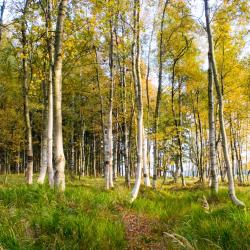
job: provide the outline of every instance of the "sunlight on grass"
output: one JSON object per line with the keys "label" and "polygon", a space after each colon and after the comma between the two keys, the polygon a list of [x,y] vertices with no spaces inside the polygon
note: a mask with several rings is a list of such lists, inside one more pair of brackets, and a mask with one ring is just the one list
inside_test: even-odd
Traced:
{"label": "sunlight on grass", "polygon": [[[125,211],[133,211],[137,214],[156,222],[154,230],[161,240],[165,231],[169,236],[182,237],[195,249],[240,249],[248,249],[250,242],[249,234],[250,226],[250,217],[249,212],[237,208],[228,200],[226,188],[222,187],[217,199],[210,197],[209,189],[201,190],[190,189],[182,190],[173,190],[171,186],[166,186],[160,191],[155,191],[142,187],[139,197],[133,204],[129,204],[129,190],[124,187],[123,180],[119,180],[115,190],[105,191],[103,187],[103,179],[85,178],[81,181],[77,180],[69,183],[64,194],[51,190],[46,186],[35,185],[30,187],[23,184],[22,176],[9,176],[9,182],[0,188],[0,240],[2,249],[126,249],[127,243],[124,224],[122,220],[122,215],[118,208],[122,207]],[[211,207],[209,213],[205,213],[200,204],[200,198],[205,193]],[[240,196],[250,208],[250,203],[248,198],[249,192],[249,187],[240,187]],[[176,247],[166,236],[166,245],[171,249]]]}

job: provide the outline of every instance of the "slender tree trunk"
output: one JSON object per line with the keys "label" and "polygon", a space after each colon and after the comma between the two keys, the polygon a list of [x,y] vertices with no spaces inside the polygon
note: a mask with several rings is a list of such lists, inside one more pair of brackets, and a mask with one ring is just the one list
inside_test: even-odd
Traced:
{"label": "slender tree trunk", "polygon": [[148,150],[147,143],[148,142],[145,131],[143,128],[143,169],[144,183],[146,187],[150,187],[150,181],[149,174],[148,161],[147,148]]}
{"label": "slender tree trunk", "polygon": [[55,104],[55,163],[55,174],[54,178],[56,187],[63,191],[65,190],[65,159],[63,145],[62,122],[62,54],[63,32],[64,21],[66,14],[66,9],[68,1],[66,0],[61,0],[59,6],[55,36],[55,45],[54,62],[53,75],[55,90],[54,96]]}
{"label": "slender tree trunk", "polygon": [[112,118],[113,106],[113,90],[114,86],[113,71],[113,21],[111,20],[109,21],[110,29],[110,36],[109,57],[110,82],[109,91],[109,102],[108,121],[107,132],[106,143],[107,145],[105,165],[106,173],[106,189],[113,188],[113,135],[112,131],[113,125],[112,127],[112,122],[113,116]]}
{"label": "slender tree trunk", "polygon": [[210,55],[211,57],[211,51],[209,51],[208,54],[208,65],[209,63],[208,72],[208,108],[209,128],[209,160],[210,166],[211,172],[210,170],[211,178],[211,189],[213,193],[218,193],[218,173],[216,161],[216,142],[215,127],[214,106],[213,82],[213,80],[211,60]]}
{"label": "slender tree trunk", "polygon": [[113,180],[115,181],[117,178],[117,167],[118,163],[117,159],[118,153],[119,149],[118,151],[119,139],[119,132],[118,115],[118,110],[116,110],[116,117],[115,128],[116,132],[114,136],[114,140],[113,153]]}
{"label": "slender tree trunk", "polygon": [[128,136],[127,122],[126,115],[126,98],[126,89],[125,91],[126,86],[125,83],[123,88],[124,90],[124,95],[123,112],[123,148],[123,152],[125,167],[125,183],[127,187],[130,187],[130,175],[129,158],[129,153]]}
{"label": "slender tree trunk", "polygon": [[181,174],[180,172],[182,182],[182,186],[186,186],[183,172],[182,159],[182,147],[180,131],[179,131],[180,129],[178,123],[177,116],[176,118],[176,113],[174,107],[174,92],[175,74],[175,67],[177,62],[176,59],[172,67],[172,80],[171,97],[171,103],[172,113],[174,118],[174,122],[176,133],[177,141],[179,149],[178,156],[178,162],[176,165],[176,175],[178,172],[180,166]]}
{"label": "slender tree trunk", "polygon": [[79,174],[79,178],[80,180],[81,176],[84,176],[85,168],[85,126],[83,122],[83,119],[82,122],[82,129],[80,139],[79,151],[80,155],[80,159]]}
{"label": "slender tree trunk", "polygon": [[[121,93],[122,105],[122,123],[123,121],[122,128],[122,136],[123,150],[122,154],[124,159],[125,177],[125,185],[130,188],[130,173],[129,168],[128,149],[128,137],[127,118],[127,89],[126,76],[125,61],[125,57],[123,56],[121,61],[118,55],[118,63],[120,71],[120,79],[122,91]],[[117,32],[115,29],[116,41],[116,45],[119,46]]]}
{"label": "slender tree trunk", "polygon": [[[48,168],[48,174],[49,184],[51,188],[54,186],[54,180],[53,157],[53,68],[54,62],[53,41],[53,37],[51,33],[52,29],[52,19],[51,15],[52,9],[52,5],[51,0],[46,0],[45,18],[46,32],[46,38],[48,54],[49,59],[48,74],[48,83],[47,90],[48,88],[47,99],[47,113],[46,128],[47,134],[43,136],[46,136],[47,144],[46,154],[47,160],[46,158],[47,163],[46,168]],[[40,175],[38,179],[38,183],[43,183],[44,179],[43,174]]]}
{"label": "slender tree trunk", "polygon": [[24,112],[26,129],[27,151],[27,165],[25,173],[26,177],[26,180],[28,184],[32,184],[33,182],[33,154],[32,135],[32,130],[30,118],[29,96],[28,95],[29,90],[28,81],[28,64],[27,60],[28,56],[27,49],[27,39],[26,34],[27,30],[26,23],[26,16],[28,9],[28,8],[30,1],[26,0],[22,18],[22,47],[23,57],[22,61],[23,67],[23,86],[24,108]]}
{"label": "slender tree trunk", "polygon": [[[21,159],[20,155],[21,151],[20,153],[20,146],[19,144],[17,155],[17,163],[16,168],[16,172],[19,176],[20,170],[20,164],[21,160],[20,157]],[[1,165],[0,167],[0,174],[1,172]]]}
{"label": "slender tree trunk", "polygon": [[198,127],[195,108],[193,108],[194,119],[195,127],[195,148],[196,154],[195,158],[197,169],[199,173],[200,177],[201,176],[201,172],[200,159],[200,153],[198,139],[199,135],[198,134]]}
{"label": "slender tree trunk", "polygon": [[69,165],[70,169],[70,175],[72,179],[74,179],[74,175],[75,161],[75,148],[74,133],[74,123],[72,122],[71,132],[70,145],[70,167]]}
{"label": "slender tree trunk", "polygon": [[[47,166],[47,148],[48,142],[47,138],[48,122],[48,109],[47,96],[48,98],[47,91],[46,80],[44,80],[43,84],[44,108],[42,117],[43,123],[43,129],[41,139],[41,152],[40,171],[39,176],[37,181],[39,184],[43,184],[46,176]],[[46,68],[45,66],[45,70],[46,72]]]}
{"label": "slender tree trunk", "polygon": [[52,4],[51,0],[47,0],[47,19],[46,23],[47,23],[46,27],[47,39],[47,43],[49,58],[49,69],[48,90],[48,128],[47,133],[48,131],[47,138],[48,143],[47,146],[47,160],[48,174],[49,184],[51,188],[54,186],[54,179],[53,158],[53,107],[53,71],[54,59],[53,44],[53,40],[51,32],[52,28],[52,19],[51,15],[52,9]]}
{"label": "slender tree trunk", "polygon": [[160,33],[159,52],[159,64],[158,83],[158,87],[156,103],[155,111],[154,116],[154,131],[155,135],[154,140],[154,160],[153,179],[153,188],[156,189],[157,172],[158,164],[158,152],[157,137],[159,118],[159,113],[161,100],[162,92],[162,81],[163,63],[163,59],[162,61],[163,53],[163,33],[165,14],[166,10],[169,0],[166,0],[164,6],[161,21]]}
{"label": "slender tree trunk", "polygon": [[180,129],[182,126],[182,111],[181,107],[182,105],[181,90],[181,81],[179,81],[178,88],[178,99],[179,111],[179,115],[178,134],[178,138],[179,152],[179,156],[180,164],[181,174],[182,186],[185,187],[186,185],[185,179],[184,176],[183,159],[182,139],[182,134],[180,130]]}
{"label": "slender tree trunk", "polygon": [[0,43],[1,45],[2,37],[3,23],[3,16],[5,9],[6,2],[7,1],[3,0],[2,4],[0,8]]}
{"label": "slender tree trunk", "polygon": [[[153,36],[155,31],[156,17],[156,12],[154,15],[153,24],[148,47],[147,63],[146,82],[146,87],[147,105],[147,119],[146,117],[147,125],[147,129],[148,129],[147,133],[149,133],[150,125],[150,118],[149,120],[150,114],[150,106],[149,87],[149,79],[151,67],[150,66],[150,61],[152,46]],[[148,169],[146,175],[147,173],[148,177],[144,177],[144,182],[146,186],[150,186],[150,142],[149,137],[148,140],[146,142],[147,147],[146,149],[146,160],[145,158],[145,152],[144,153],[144,163],[147,159],[148,165]],[[145,148],[144,147],[144,152],[145,150]],[[146,134],[145,135],[147,138]]]}
{"label": "slender tree trunk", "polygon": [[117,127],[118,134],[117,139],[117,143],[116,158],[116,165],[114,167],[114,180],[116,180],[118,176],[118,169],[120,168],[121,164],[121,146],[120,135]]}
{"label": "slender tree trunk", "polygon": [[93,169],[94,177],[96,178],[97,177],[96,168],[96,137],[94,133],[93,138]]}
{"label": "slender tree trunk", "polygon": [[132,50],[133,69],[135,77],[135,81],[134,82],[136,91],[137,113],[137,163],[135,184],[133,188],[132,193],[131,202],[133,202],[136,198],[138,194],[140,185],[141,183],[141,174],[143,162],[143,114],[142,91],[141,79],[140,64],[140,0],[134,0],[134,40],[134,44]]}
{"label": "slender tree trunk", "polygon": [[[199,130],[200,146],[200,151],[199,149],[200,153],[199,157],[200,169],[200,180],[203,184],[204,182],[205,174],[203,158],[204,151],[203,146],[204,148],[203,144],[204,146],[203,140],[202,125],[200,117],[200,113],[201,112],[197,111],[198,125]],[[197,93],[197,108],[199,105],[199,100],[198,96],[199,96]]]}
{"label": "slender tree trunk", "polygon": [[230,117],[230,142],[231,152],[231,156],[232,168],[233,178],[235,178],[235,149],[234,144],[233,140],[234,142],[233,128],[232,121],[232,117]]}
{"label": "slender tree trunk", "polygon": [[[107,148],[106,143],[107,143],[104,121],[104,109],[103,96],[101,92],[101,89],[99,77],[99,64],[98,60],[97,49],[95,48],[95,58],[96,68],[95,66],[96,74],[96,80],[98,88],[99,97],[101,109],[101,120],[102,134],[102,138],[104,146],[103,154],[104,158],[104,167],[105,177],[108,178],[108,172],[106,173],[108,170],[106,166],[106,159],[108,156],[108,151],[107,154],[105,149]],[[106,178],[106,188],[108,189],[107,183],[108,185],[108,181]]]}
{"label": "slender tree trunk", "polygon": [[132,163],[132,135],[133,125],[134,109],[134,105],[133,100],[130,114],[131,113],[129,125],[128,138],[128,163],[127,176],[125,171],[125,181],[127,177],[128,182],[128,187],[130,187],[130,180],[132,169],[133,164]]}
{"label": "slender tree trunk", "polygon": [[86,172],[86,176],[90,176],[89,171],[90,166],[90,162],[91,152],[90,154],[91,148],[89,144],[87,144],[87,161]]}
{"label": "slender tree trunk", "polygon": [[210,26],[209,11],[208,0],[204,0],[205,4],[205,11],[207,28],[208,42],[210,55],[209,57],[213,72],[214,81],[216,89],[219,108],[219,117],[220,127],[222,142],[222,146],[225,163],[227,172],[228,181],[229,195],[233,203],[241,207],[245,207],[245,204],[237,198],[235,192],[234,181],[232,173],[232,169],[230,165],[228,149],[227,137],[226,132],[224,118],[224,103],[222,94],[218,79],[218,77],[216,63],[214,55],[213,40]]}

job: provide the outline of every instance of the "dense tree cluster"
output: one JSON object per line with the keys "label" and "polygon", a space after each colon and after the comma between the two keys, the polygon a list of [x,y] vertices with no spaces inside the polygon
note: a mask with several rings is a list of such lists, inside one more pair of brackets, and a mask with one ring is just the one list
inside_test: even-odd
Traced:
{"label": "dense tree cluster", "polygon": [[[50,186],[65,190],[65,170],[71,178],[86,176],[105,176],[105,188],[113,188],[116,178],[123,175],[126,186],[131,187],[131,178],[135,180],[132,192],[132,201],[136,198],[143,178],[145,186],[157,188],[157,179],[163,175],[165,183],[167,175],[175,182],[180,178],[182,185],[186,186],[186,176],[198,177],[199,182],[209,184],[214,192],[218,192],[219,180],[228,182],[230,198],[238,205],[245,206],[237,199],[234,188],[234,181],[242,184],[248,179],[248,166],[250,79],[249,50],[247,38],[249,31],[249,4],[248,0],[216,1],[210,6],[208,1],[165,0],[153,1],[128,0],[124,1],[114,0],[68,0],[16,0],[1,2],[0,25],[0,169],[2,174],[17,173],[24,173],[28,184],[36,182],[43,184],[47,172]],[[203,16],[197,17],[192,9],[197,5],[204,9]],[[32,173],[39,173],[38,180]]]}

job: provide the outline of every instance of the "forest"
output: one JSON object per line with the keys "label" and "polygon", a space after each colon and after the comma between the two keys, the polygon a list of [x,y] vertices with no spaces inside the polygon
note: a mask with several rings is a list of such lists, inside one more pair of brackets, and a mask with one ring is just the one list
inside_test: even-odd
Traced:
{"label": "forest", "polygon": [[0,0],[0,250],[11,249],[101,249],[173,249],[204,250],[208,249],[245,250],[250,249],[250,93],[250,0]]}

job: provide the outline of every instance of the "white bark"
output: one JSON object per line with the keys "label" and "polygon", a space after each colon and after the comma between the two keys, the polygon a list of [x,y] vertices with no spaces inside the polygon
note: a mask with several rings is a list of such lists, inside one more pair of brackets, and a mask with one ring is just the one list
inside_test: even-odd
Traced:
{"label": "white bark", "polygon": [[109,107],[108,116],[107,133],[105,142],[105,146],[108,148],[105,151],[105,168],[106,184],[106,189],[113,188],[113,140],[112,129],[113,125],[112,122],[113,102],[113,87],[114,83],[113,74],[113,31],[112,20],[109,21],[110,27],[110,36],[109,57],[110,78],[109,95]]}
{"label": "white bark", "polygon": [[52,73],[52,68],[50,65],[50,73],[49,71],[50,77],[49,84],[48,103],[48,120],[47,139],[47,158],[48,176],[50,188],[54,186],[54,178],[53,159],[53,92]]}
{"label": "white bark", "polygon": [[105,129],[104,134],[104,149],[105,171],[105,177],[106,189],[109,189],[110,188],[109,177],[109,151],[108,136],[107,129]]}
{"label": "white bark", "polygon": [[[42,184],[44,183],[46,175],[47,169],[47,147],[48,141],[47,137],[48,123],[48,106],[47,97],[48,99],[47,91],[47,87],[46,80],[44,80],[42,88],[43,96],[44,99],[43,104],[44,106],[42,118],[43,124],[43,129],[41,137],[41,151],[40,170],[39,176],[37,182],[37,183]],[[46,66],[45,69],[46,71]]]}
{"label": "white bark", "polygon": [[80,151],[81,162],[80,171],[80,175],[83,176],[84,176],[85,172],[85,125],[83,125],[81,140]]}
{"label": "white bark", "polygon": [[207,30],[208,40],[210,55],[210,62],[212,66],[214,81],[216,89],[218,102],[219,106],[219,115],[220,129],[222,141],[222,146],[225,163],[226,168],[227,172],[228,182],[229,195],[233,203],[241,207],[245,207],[245,204],[236,197],[234,183],[233,175],[232,170],[229,159],[228,147],[227,138],[224,119],[224,103],[218,78],[216,62],[214,54],[213,40],[210,26],[208,0],[204,0],[205,2],[205,10],[207,26]]}
{"label": "white bark", "polygon": [[[39,184],[43,184],[46,176],[47,166],[47,127],[45,127],[43,133],[41,141],[41,156],[40,171],[39,176],[37,181]],[[46,124],[47,120],[46,118],[42,118],[46,121],[45,122]]]}
{"label": "white bark", "polygon": [[65,166],[65,159],[63,146],[62,123],[62,64],[62,51],[63,29],[64,21],[66,13],[66,8],[68,1],[66,0],[61,0],[59,6],[57,22],[55,37],[55,43],[54,66],[54,71],[53,71],[55,91],[54,95],[55,105],[55,174],[54,179],[56,187],[63,192],[65,189],[65,172],[64,174]]}
{"label": "white bark", "polygon": [[53,66],[54,62],[53,58],[54,56],[52,42],[53,42],[52,35],[48,33],[51,31],[52,27],[52,17],[51,19],[52,5],[51,0],[48,0],[47,3],[48,12],[47,23],[47,29],[48,35],[47,33],[48,41],[48,50],[50,63],[49,61],[49,68],[48,99],[48,116],[47,143],[47,160],[48,176],[50,188],[54,186],[54,179],[53,158]]}
{"label": "white bark", "polygon": [[40,173],[37,182],[42,185],[44,182],[47,170],[48,168],[48,178],[50,187],[54,187],[54,182],[53,159],[53,56],[52,39],[52,35],[50,34],[52,27],[51,13],[52,7],[51,0],[49,0],[45,3],[47,3],[46,8],[45,18],[46,22],[46,31],[47,47],[49,59],[48,79],[48,83],[44,91],[45,101],[44,118],[44,125],[42,145],[41,162]]}
{"label": "white bark", "polygon": [[132,51],[133,69],[134,73],[132,74],[135,76],[134,79],[135,88],[137,105],[137,158],[136,175],[135,184],[132,191],[131,196],[131,202],[133,202],[137,197],[139,190],[141,182],[141,176],[143,161],[143,113],[142,90],[141,80],[140,63],[140,0],[134,0],[134,43]]}
{"label": "white bark", "polygon": [[[216,147],[215,128],[214,107],[213,85],[212,72],[211,55],[211,51],[209,49],[208,54],[209,67],[208,70],[208,99],[209,99],[208,103],[208,107],[209,127],[209,159],[211,171],[211,190],[216,193],[218,193],[218,174],[216,160]],[[207,9],[206,14],[207,29],[209,29],[209,21],[210,23],[208,11]]]}

